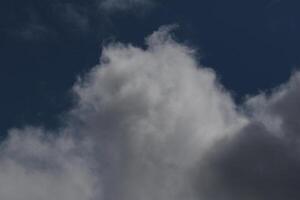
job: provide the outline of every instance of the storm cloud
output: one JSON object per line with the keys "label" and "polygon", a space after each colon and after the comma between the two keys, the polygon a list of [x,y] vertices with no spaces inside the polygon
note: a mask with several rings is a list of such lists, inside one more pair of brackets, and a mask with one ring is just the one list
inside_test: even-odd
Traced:
{"label": "storm cloud", "polygon": [[298,118],[300,77],[299,73],[295,73],[287,84],[282,85],[268,94],[263,93],[249,98],[241,105],[236,105],[230,94],[220,83],[214,71],[197,63],[194,49],[172,40],[170,32],[174,26],[164,26],[145,39],[147,48],[140,48],[129,44],[113,43],[103,48],[100,64],[78,80],[72,89],[76,103],[64,119],[65,126],[55,133],[39,127],[28,127],[10,130],[8,138],[2,141],[0,159],[0,199],[11,200],[50,200],[54,199],[75,200],[158,200],[193,200],[202,199],[206,200],[253,199],[298,199],[297,187],[300,183],[299,166],[298,132],[300,128]]}

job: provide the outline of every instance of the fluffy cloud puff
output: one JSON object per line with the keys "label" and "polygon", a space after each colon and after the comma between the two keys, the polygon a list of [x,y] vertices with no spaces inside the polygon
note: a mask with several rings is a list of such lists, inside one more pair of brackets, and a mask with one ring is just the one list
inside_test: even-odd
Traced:
{"label": "fluffy cloud puff", "polygon": [[[0,199],[11,200],[50,200],[54,199],[75,200],[92,200],[96,199],[121,200],[163,200],[228,199],[236,198],[251,199],[279,199],[285,192],[289,192],[291,199],[296,195],[295,188],[291,186],[289,180],[293,180],[298,183],[300,179],[294,176],[299,164],[297,142],[297,132],[299,128],[297,120],[298,93],[300,76],[296,73],[288,84],[282,86],[270,95],[261,94],[251,98],[241,107],[236,106],[230,95],[217,80],[213,70],[198,65],[194,56],[194,51],[188,47],[173,41],[169,33],[171,27],[162,27],[146,39],[147,49],[116,43],[104,48],[100,63],[74,85],[73,89],[77,102],[65,120],[65,126],[57,133],[50,133],[40,128],[33,127],[20,130],[11,130],[9,136],[1,145],[0,168]],[[278,165],[277,156],[286,161]],[[280,175],[287,175],[283,182]],[[278,190],[272,191],[273,185]]]}
{"label": "fluffy cloud puff", "polygon": [[82,83],[77,84],[74,89],[79,98],[78,106],[71,113],[83,126],[81,132],[97,141],[96,150],[100,156],[98,162],[110,166],[103,171],[105,182],[104,187],[105,199],[183,199],[194,199],[194,195],[189,182],[190,171],[199,161],[203,153],[217,141],[227,136],[229,137],[247,121],[235,111],[235,106],[230,96],[218,83],[214,72],[210,69],[199,67],[194,60],[192,50],[173,41],[168,34],[168,27],[163,27],[147,39],[148,48],[144,50],[130,45],[115,44],[105,48],[102,58],[102,64],[94,68],[87,76]]}

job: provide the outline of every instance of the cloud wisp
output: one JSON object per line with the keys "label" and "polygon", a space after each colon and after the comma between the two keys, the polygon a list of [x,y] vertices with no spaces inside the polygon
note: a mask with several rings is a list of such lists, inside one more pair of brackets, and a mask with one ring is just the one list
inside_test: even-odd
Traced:
{"label": "cloud wisp", "polygon": [[137,8],[147,8],[151,7],[155,4],[154,0],[104,0],[100,1],[100,8],[111,12],[118,11],[123,11],[132,9]]}
{"label": "cloud wisp", "polygon": [[[28,41],[46,42],[53,39],[56,40],[66,35],[71,38],[76,39],[88,37],[95,37],[101,39],[103,39],[110,36],[111,27],[118,22],[113,20],[112,17],[117,13],[122,13],[126,15],[130,14],[136,18],[137,17],[143,16],[157,4],[155,0],[92,0],[80,2],[74,0],[66,1],[59,0],[57,1],[49,1],[43,2],[43,7],[37,7],[32,3],[28,3],[24,12],[25,13],[20,13],[22,19],[22,23],[12,23],[7,27],[0,29],[0,32],[4,31],[5,35],[13,36]],[[11,13],[16,19],[19,13],[17,10]],[[130,13],[126,11],[131,11]]]}
{"label": "cloud wisp", "polygon": [[[147,49],[142,49],[134,46],[117,43],[104,47],[100,63],[74,85],[72,89],[78,101],[65,120],[65,127],[55,133],[36,127],[10,130],[8,138],[1,144],[0,165],[0,199],[11,200],[50,200],[54,199],[75,200],[155,200],[159,199],[168,200],[194,200],[203,199],[207,200],[248,199],[280,199],[287,191],[292,200],[297,198],[296,188],[290,184],[300,182],[297,176],[299,163],[298,138],[297,134],[299,130],[297,109],[299,97],[300,77],[297,72],[287,84],[280,87],[269,96],[262,94],[249,98],[241,108],[235,104],[230,95],[219,82],[214,71],[197,63],[192,49],[173,40],[169,33],[171,27],[166,26],[161,28],[146,39]],[[278,155],[284,162],[280,165],[276,165]]]}

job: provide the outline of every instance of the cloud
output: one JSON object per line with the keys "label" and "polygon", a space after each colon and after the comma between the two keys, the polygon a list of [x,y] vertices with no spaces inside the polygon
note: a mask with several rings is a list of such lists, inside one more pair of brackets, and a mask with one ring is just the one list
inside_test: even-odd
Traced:
{"label": "cloud", "polygon": [[213,144],[224,137],[229,137],[247,121],[235,111],[235,106],[230,96],[218,82],[214,72],[210,69],[198,66],[194,58],[193,50],[172,40],[168,33],[170,27],[163,27],[147,38],[147,49],[116,43],[104,48],[101,63],[75,85],[73,90],[78,99],[78,103],[70,112],[65,128],[58,133],[48,133],[38,128],[30,128],[12,131],[2,147],[0,170],[1,199],[21,199],[25,200],[44,199],[117,199],[129,200],[148,199],[194,199],[194,191],[190,190],[189,172]]}
{"label": "cloud", "polygon": [[9,136],[1,145],[0,164],[0,199],[11,200],[50,200],[54,199],[75,200],[113,199],[128,200],[152,200],[156,199],[173,200],[182,199],[191,200],[202,199],[206,200],[253,199],[298,199],[299,174],[298,121],[298,111],[300,74],[296,72],[289,82],[281,86],[268,95],[263,93],[250,98],[241,106],[236,105],[229,94],[219,82],[214,71],[199,65],[195,60],[194,50],[173,40],[169,33],[174,27],[165,25],[146,39],[147,48],[140,48],[127,44],[115,43],[104,47],[101,58],[101,62],[75,84],[72,90],[77,102],[64,119],[65,126],[55,133],[36,127],[27,127],[23,129],[11,129]]}
{"label": "cloud", "polygon": [[104,0],[100,1],[100,7],[105,10],[110,11],[122,11],[129,10],[135,8],[147,8],[151,7],[155,4],[154,0]]}
{"label": "cloud", "polygon": [[92,199],[96,196],[97,192],[94,188],[96,184],[97,180],[93,175],[91,165],[86,156],[77,151],[83,149],[82,147],[77,147],[73,139],[64,135],[56,136],[49,134],[38,128],[27,128],[23,130],[11,130],[9,138],[1,145],[0,166],[0,198],[7,200],[36,200],[45,199],[83,200]]}
{"label": "cloud", "polygon": [[50,38],[54,36],[54,33],[46,27],[40,24],[32,24],[28,23],[24,28],[23,26],[20,30],[14,31],[12,31],[12,34],[16,36],[20,37],[25,40],[35,40],[40,41],[46,38]]}
{"label": "cloud", "polygon": [[[199,174],[209,172],[213,178],[213,186],[204,192],[200,187],[204,183],[198,178],[198,187],[201,194],[207,199],[221,200],[234,199],[253,199],[260,200],[271,199],[275,200],[288,199],[295,200],[300,198],[297,187],[300,185],[300,172],[299,145],[300,117],[299,106],[300,98],[299,94],[300,84],[300,76],[299,72],[295,72],[287,83],[273,90],[270,94],[262,93],[247,100],[244,105],[246,110],[250,115],[250,123],[242,129],[239,132],[233,139],[220,144],[218,148],[211,154],[207,156],[209,161],[206,165],[206,171],[203,171]],[[206,176],[203,174],[198,177]]]}
{"label": "cloud", "polygon": [[[128,14],[138,17],[143,15],[156,4],[153,0],[92,0],[81,2],[72,0],[67,2],[59,0],[57,1],[49,1],[43,2],[43,6],[38,7],[34,4],[29,2],[22,14],[16,9],[12,14],[14,18],[18,18],[17,14],[21,16],[21,23],[10,23],[9,26],[3,29],[5,34],[11,36],[29,41],[47,42],[47,39],[51,41],[66,37],[74,39],[85,38],[103,38],[104,36],[109,37],[111,33],[111,26],[116,23],[112,17],[116,12]],[[134,11],[132,12],[126,12],[128,11]]]}
{"label": "cloud", "polygon": [[51,6],[53,14],[53,16],[55,16],[56,21],[62,23],[63,26],[66,26],[74,32],[84,33],[89,31],[90,27],[90,17],[88,13],[89,12],[87,7],[77,5],[73,3],[56,3]]}
{"label": "cloud", "polygon": [[36,11],[32,8],[29,8],[24,10],[26,11],[23,17],[21,18],[25,21],[22,21],[21,25],[14,25],[16,26],[6,28],[5,31],[6,34],[17,38],[20,38],[26,41],[39,41],[37,42],[45,41],[45,39],[51,39],[56,38],[57,34],[54,30],[43,23],[40,17]]}
{"label": "cloud", "polygon": [[261,94],[249,99],[246,104],[253,114],[255,118],[261,121],[265,126],[269,130],[285,138],[289,138],[296,139],[300,130],[300,126],[298,118],[300,117],[300,109],[298,105],[300,98],[299,90],[300,90],[300,72],[295,72],[287,84],[284,84],[274,90],[271,95]]}
{"label": "cloud", "polygon": [[102,177],[105,181],[103,190],[105,199],[145,199],[191,199],[195,198],[189,181],[190,171],[199,161],[204,153],[217,141],[227,136],[229,137],[247,121],[236,112],[234,104],[230,96],[218,83],[214,72],[210,69],[199,67],[195,61],[192,50],[173,41],[168,33],[170,27],[163,27],[147,39],[148,49],[144,50],[130,45],[116,44],[105,47],[102,57],[102,64],[94,68],[82,82],[73,87],[79,99],[78,105],[72,112],[77,122],[85,126],[78,132],[87,134],[97,142],[96,148],[99,156],[99,163],[110,166],[105,168]]}

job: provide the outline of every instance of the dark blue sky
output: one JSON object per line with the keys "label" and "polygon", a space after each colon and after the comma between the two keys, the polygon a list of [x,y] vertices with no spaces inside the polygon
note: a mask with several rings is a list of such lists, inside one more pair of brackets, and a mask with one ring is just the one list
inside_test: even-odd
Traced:
{"label": "dark blue sky", "polygon": [[101,46],[112,41],[129,42],[138,45],[143,45],[144,37],[152,32],[162,25],[175,23],[181,25],[175,34],[176,39],[197,49],[199,53],[199,62],[215,69],[225,87],[232,91],[237,101],[248,94],[254,94],[261,90],[267,90],[287,80],[292,71],[300,64],[299,50],[300,44],[300,2],[295,0],[185,0],[166,0],[156,1],[154,5],[143,7],[138,5],[131,8],[111,11],[100,9],[96,5],[95,0],[78,1],[72,0],[0,0],[0,87],[1,91],[0,106],[0,129],[2,133],[10,127],[21,126],[25,124],[42,125],[52,128],[57,126],[58,119],[64,111],[68,109],[72,103],[70,89],[78,75],[82,74],[98,63],[101,52]]}

